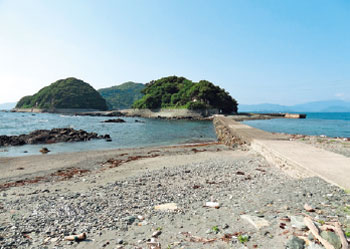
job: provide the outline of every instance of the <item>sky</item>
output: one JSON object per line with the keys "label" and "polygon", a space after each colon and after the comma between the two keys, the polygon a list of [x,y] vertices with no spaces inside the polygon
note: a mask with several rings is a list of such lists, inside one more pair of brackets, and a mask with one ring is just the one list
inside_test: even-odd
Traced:
{"label": "sky", "polygon": [[34,94],[43,87],[63,78],[74,77],[81,79],[98,89],[131,81],[145,83],[155,79],[171,75],[183,76],[194,81],[206,79],[225,89],[241,104],[273,103],[277,104],[290,105],[312,101],[336,99],[350,101],[350,1],[346,0],[331,1],[327,0],[216,0],[55,0],[0,0],[0,103],[18,101],[22,96]]}

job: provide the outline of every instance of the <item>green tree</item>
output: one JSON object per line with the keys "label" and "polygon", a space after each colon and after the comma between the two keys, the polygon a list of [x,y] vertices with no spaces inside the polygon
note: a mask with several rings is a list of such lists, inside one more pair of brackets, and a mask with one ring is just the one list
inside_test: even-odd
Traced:
{"label": "green tree", "polygon": [[107,106],[106,102],[96,90],[91,86],[87,83],[81,80],[72,77],[65,79],[59,80],[46,87],[43,88],[37,93],[32,96],[25,96],[17,103],[16,108],[29,108],[52,109],[65,109],[70,108],[85,109],[89,109],[106,110]]}
{"label": "green tree", "polygon": [[189,80],[183,77],[169,76],[147,83],[145,88],[141,91],[145,95],[138,101],[134,102],[133,107],[142,109],[145,108],[153,109],[160,108],[176,108],[201,109],[206,109],[215,108],[220,110],[224,113],[228,113],[237,112],[237,102],[223,89],[206,80],[202,80],[197,83]]}

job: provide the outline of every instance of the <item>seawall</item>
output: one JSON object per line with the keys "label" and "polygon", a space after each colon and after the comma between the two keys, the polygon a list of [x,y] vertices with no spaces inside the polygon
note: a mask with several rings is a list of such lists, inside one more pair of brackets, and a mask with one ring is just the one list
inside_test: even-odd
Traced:
{"label": "seawall", "polygon": [[227,145],[231,146],[240,145],[244,144],[251,145],[254,139],[268,139],[285,140],[290,138],[287,135],[275,134],[254,128],[252,127],[236,121],[235,116],[230,116],[226,117],[222,115],[215,115],[214,119],[213,121],[217,136],[219,141]]}

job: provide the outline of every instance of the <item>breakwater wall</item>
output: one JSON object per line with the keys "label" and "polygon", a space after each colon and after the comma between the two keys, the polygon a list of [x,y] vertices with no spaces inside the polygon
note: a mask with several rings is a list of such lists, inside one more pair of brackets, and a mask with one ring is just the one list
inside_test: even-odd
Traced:
{"label": "breakwater wall", "polygon": [[230,117],[226,117],[222,115],[215,115],[213,121],[217,136],[218,140],[226,145],[231,146],[243,145],[244,144],[251,145],[255,139],[259,139],[268,140],[275,139],[279,140],[288,139],[287,135],[279,134],[275,134],[254,128],[234,120],[235,118],[234,116]]}
{"label": "breakwater wall", "polygon": [[226,145],[226,146],[233,147],[249,143],[249,141],[245,139],[246,138],[240,136],[240,134],[229,128],[229,122],[225,119],[219,116],[215,116],[213,120],[213,122],[218,141]]}

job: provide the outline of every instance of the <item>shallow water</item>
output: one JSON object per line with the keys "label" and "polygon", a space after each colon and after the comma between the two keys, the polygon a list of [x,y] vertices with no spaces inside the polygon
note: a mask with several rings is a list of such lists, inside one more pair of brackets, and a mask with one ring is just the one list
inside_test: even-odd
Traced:
{"label": "shallow water", "polygon": [[[123,118],[127,123],[102,123],[103,120],[114,118],[115,117],[103,117],[73,116],[53,114],[12,113],[0,112],[0,135],[15,135],[26,134],[39,129],[46,129],[70,127],[76,129],[82,129],[91,132],[95,132],[102,135],[106,134],[110,134],[113,142],[107,142],[104,140],[93,140],[88,142],[66,143],[61,143],[46,145],[53,153],[72,152],[79,151],[139,147],[168,145],[199,142],[216,141],[216,137],[214,127],[211,121],[162,120],[135,118]],[[0,156],[18,156],[40,154],[39,150],[44,145],[24,145],[26,146],[6,147],[0,147]],[[135,123],[136,119],[145,123]]]}
{"label": "shallow water", "polygon": [[331,137],[350,137],[350,113],[307,113],[307,119],[283,119],[261,120],[244,121],[244,123],[253,127],[261,129],[266,131],[273,132],[279,132],[293,134],[316,135],[325,135]]}

